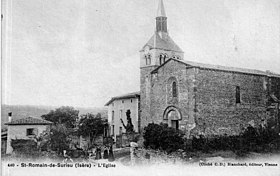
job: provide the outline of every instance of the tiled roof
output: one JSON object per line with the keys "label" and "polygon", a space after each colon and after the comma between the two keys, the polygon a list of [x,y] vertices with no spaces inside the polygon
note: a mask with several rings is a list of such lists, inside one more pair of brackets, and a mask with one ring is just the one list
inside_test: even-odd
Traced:
{"label": "tiled roof", "polygon": [[168,36],[170,35],[165,35],[163,38],[159,36],[160,35],[156,32],[147,43],[147,45],[146,43],[142,49],[143,51],[146,45],[150,46],[153,49],[162,49],[170,51],[182,52],[183,54],[183,52],[179,47],[171,38],[171,37]]}
{"label": "tiled roof", "polygon": [[133,98],[140,97],[140,91],[136,92],[134,92],[118,96],[114,97],[111,98],[110,101],[109,101],[104,105],[107,106],[112,103],[112,102],[116,100],[123,99]]}
{"label": "tiled roof", "polygon": [[52,122],[45,120],[37,118],[29,117],[27,118],[26,118],[15,120],[10,121],[12,122],[4,123],[7,125],[48,125],[52,124]]}
{"label": "tiled roof", "polygon": [[[273,73],[268,71],[263,71],[252,69],[241,68],[231,67],[216,65],[207,64],[194,62],[191,61],[181,60],[171,58],[171,59],[168,60],[175,60],[186,65],[194,67],[208,69],[224,71],[236,72],[248,74],[260,75],[274,77],[279,77],[280,79],[280,74]],[[158,70],[160,68],[158,67],[153,71],[151,72],[154,72]],[[160,66],[160,67],[164,65],[166,64],[164,64]]]}

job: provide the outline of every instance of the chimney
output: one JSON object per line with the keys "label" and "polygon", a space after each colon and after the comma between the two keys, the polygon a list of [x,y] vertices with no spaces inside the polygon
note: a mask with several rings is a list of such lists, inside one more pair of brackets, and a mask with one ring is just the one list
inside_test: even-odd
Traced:
{"label": "chimney", "polygon": [[12,112],[9,112],[8,115],[8,122],[11,122],[12,120]]}

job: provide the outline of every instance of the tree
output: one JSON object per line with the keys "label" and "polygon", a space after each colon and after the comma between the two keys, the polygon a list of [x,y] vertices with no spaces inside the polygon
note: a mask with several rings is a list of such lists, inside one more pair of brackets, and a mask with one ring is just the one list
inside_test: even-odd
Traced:
{"label": "tree", "polygon": [[127,118],[127,125],[125,125],[122,119],[120,119],[122,124],[126,130],[127,131],[125,132],[130,134],[134,132],[134,127],[132,123],[132,120],[130,116],[131,114],[130,110],[127,110],[126,114]]}
{"label": "tree", "polygon": [[62,106],[62,107],[55,109],[57,110],[52,110],[47,114],[40,116],[44,119],[53,122],[55,125],[59,124],[63,124],[68,128],[74,128],[75,126],[76,121],[78,118],[79,111],[74,109],[73,107],[66,106]]}
{"label": "tree", "polygon": [[63,152],[63,150],[69,150],[69,148],[70,140],[68,139],[69,129],[64,126],[66,125],[61,124],[57,124],[57,125],[52,127],[50,133],[50,146],[51,150],[56,151],[60,154],[64,153]]}
{"label": "tree", "polygon": [[78,134],[84,137],[89,137],[90,139],[90,143],[94,142],[97,137],[98,136],[103,134],[104,130],[108,125],[106,120],[102,118],[101,119],[101,114],[99,113],[96,115],[95,115],[88,113],[89,114],[81,115],[81,117],[78,127]]}

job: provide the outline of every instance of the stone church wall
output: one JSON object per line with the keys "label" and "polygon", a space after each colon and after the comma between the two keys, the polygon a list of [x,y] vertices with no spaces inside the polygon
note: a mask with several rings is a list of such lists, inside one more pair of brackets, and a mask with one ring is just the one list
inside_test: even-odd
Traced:
{"label": "stone church wall", "polygon": [[[195,105],[196,109],[196,127],[193,131],[193,134],[198,134],[203,133],[206,135],[220,135],[224,134],[233,135],[240,133],[249,123],[259,125],[262,120],[266,118],[266,110],[267,92],[265,82],[266,84],[266,76],[251,75],[247,74],[200,69],[196,76],[196,85],[195,89],[196,99]],[[238,85],[240,88],[240,103],[236,103],[236,91]]]}
{"label": "stone church wall", "polygon": [[[182,118],[179,122],[179,126],[182,130],[186,129],[186,125],[190,123],[194,123],[193,113],[194,107],[194,98],[193,94],[194,80],[194,75],[195,69],[186,69],[186,66],[175,61],[171,60],[159,69],[157,73],[153,73],[150,78],[150,91],[146,92],[142,89],[147,86],[143,79],[143,86],[141,83],[141,115],[142,120],[141,127],[147,126],[147,124],[152,122],[156,123],[160,123],[162,122],[167,123],[169,122],[163,119],[163,115],[166,108],[170,106],[174,106],[180,110]],[[172,97],[171,83],[175,81],[178,87],[178,97]],[[149,111],[145,111],[144,107],[149,107]],[[149,94],[148,97],[146,95],[147,92]],[[149,98],[149,100],[146,99]]]}
{"label": "stone church wall", "polygon": [[[215,135],[236,135],[246,128],[249,124],[257,126],[264,123],[270,118],[267,112],[269,94],[272,93],[278,98],[280,97],[280,79],[266,76],[241,73],[225,71],[197,68],[189,66],[185,64],[181,64],[174,60],[170,61],[151,74],[152,67],[141,69],[141,127],[142,129],[150,123],[166,123],[170,125],[171,121],[163,118],[167,108],[173,106],[180,111],[181,119],[179,119],[179,129],[185,131],[188,137],[195,135],[203,134],[208,136]],[[172,97],[172,83],[176,81],[178,96]],[[237,92],[239,88],[240,96],[240,103],[235,99],[238,99]]]}

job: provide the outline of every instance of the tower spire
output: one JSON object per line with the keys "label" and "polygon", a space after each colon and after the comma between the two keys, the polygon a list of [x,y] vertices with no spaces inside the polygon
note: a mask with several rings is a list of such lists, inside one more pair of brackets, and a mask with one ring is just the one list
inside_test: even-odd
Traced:
{"label": "tower spire", "polygon": [[159,0],[157,15],[156,20],[156,32],[162,32],[167,33],[167,19],[164,7],[163,0]]}
{"label": "tower spire", "polygon": [[157,17],[166,17],[165,8],[164,7],[163,0],[159,0],[158,9],[157,13]]}

